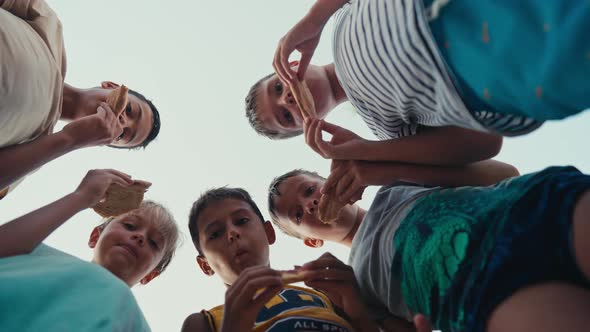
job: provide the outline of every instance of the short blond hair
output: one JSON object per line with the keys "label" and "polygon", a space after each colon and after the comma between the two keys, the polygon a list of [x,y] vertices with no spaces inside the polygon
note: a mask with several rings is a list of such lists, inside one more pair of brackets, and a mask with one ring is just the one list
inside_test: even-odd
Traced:
{"label": "short blond hair", "polygon": [[[139,207],[139,208],[133,211],[142,210],[152,217],[150,221],[157,222],[158,228],[162,235],[166,240],[166,246],[164,249],[164,255],[162,259],[156,267],[156,269],[162,273],[170,263],[178,246],[180,238],[179,233],[179,229],[173,216],[167,208],[160,204],[150,200],[144,200]],[[102,230],[116,217],[109,217],[103,219],[98,227]]]}

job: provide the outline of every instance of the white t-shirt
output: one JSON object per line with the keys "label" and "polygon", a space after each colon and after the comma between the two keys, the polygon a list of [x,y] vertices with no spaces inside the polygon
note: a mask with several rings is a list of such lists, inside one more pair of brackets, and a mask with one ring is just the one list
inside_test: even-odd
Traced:
{"label": "white t-shirt", "polygon": [[437,48],[429,28],[425,10],[421,1],[407,0],[354,0],[344,6],[335,16],[335,25],[333,39],[333,52],[336,75],[349,100],[375,135],[381,139],[392,139],[416,134],[418,126],[443,126],[454,125],[483,131],[487,131],[472,115],[464,104],[455,88],[445,63]]}
{"label": "white t-shirt", "polygon": [[43,0],[0,0],[0,148],[31,141],[42,135],[50,134],[61,115],[63,88],[66,69],[66,62],[61,23],[54,12]]}

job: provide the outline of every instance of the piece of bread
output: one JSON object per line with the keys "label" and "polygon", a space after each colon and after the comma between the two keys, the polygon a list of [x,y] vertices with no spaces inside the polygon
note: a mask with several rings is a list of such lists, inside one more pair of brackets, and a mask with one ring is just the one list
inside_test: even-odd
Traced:
{"label": "piece of bread", "polygon": [[144,194],[151,184],[148,182],[136,180],[134,183],[128,186],[122,186],[118,184],[111,184],[106,192],[104,200],[98,203],[93,207],[94,211],[104,218],[108,217],[117,216],[138,208],[143,200]]}
{"label": "piece of bread", "polygon": [[301,81],[296,79],[291,87],[291,91],[304,119],[308,118],[315,119],[317,118],[317,115],[314,100],[309,88],[304,80]]}
{"label": "piece of bread", "polygon": [[116,89],[112,90],[107,96],[106,101],[109,106],[117,117],[124,111],[127,105],[128,99],[128,88],[124,85],[122,85]]}
{"label": "piece of bread", "polygon": [[321,222],[325,224],[329,224],[337,220],[339,216],[339,214],[342,209],[346,204],[339,201],[339,200],[332,196],[330,192],[325,193],[320,199],[318,210],[318,216]]}
{"label": "piece of bread", "polygon": [[306,276],[305,271],[284,271],[282,272],[281,273],[281,278],[284,284],[288,284],[293,283],[304,281]]}

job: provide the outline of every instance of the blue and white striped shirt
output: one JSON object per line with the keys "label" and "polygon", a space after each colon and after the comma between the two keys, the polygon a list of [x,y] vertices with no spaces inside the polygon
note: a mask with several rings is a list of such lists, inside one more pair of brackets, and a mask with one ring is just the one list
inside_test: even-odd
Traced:
{"label": "blue and white striped shirt", "polygon": [[505,126],[508,122],[530,126],[524,117],[481,111],[472,113],[467,109],[453,83],[451,76],[430,32],[426,12],[421,1],[411,0],[354,0],[347,4],[336,14],[333,41],[334,62],[337,77],[350,101],[375,135],[381,139],[397,138],[416,134],[419,125],[436,127],[452,125],[482,131],[498,131],[506,135],[522,134],[522,128],[518,126]]}

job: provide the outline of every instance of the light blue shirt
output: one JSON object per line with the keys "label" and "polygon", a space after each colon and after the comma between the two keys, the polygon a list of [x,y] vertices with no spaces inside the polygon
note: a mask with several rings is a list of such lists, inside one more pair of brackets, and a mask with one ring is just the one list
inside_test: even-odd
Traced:
{"label": "light blue shirt", "polygon": [[0,259],[0,331],[110,331],[151,331],[129,287],[119,279],[101,266],[77,258],[42,244],[30,254],[10,257]]}

